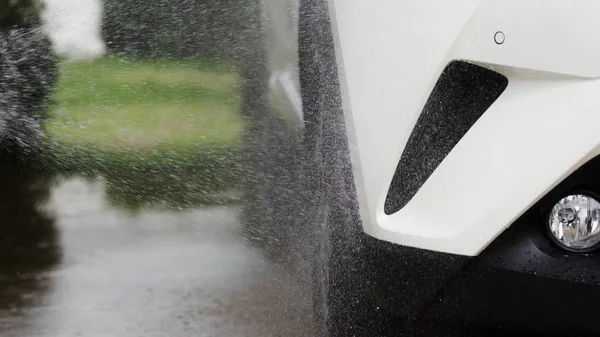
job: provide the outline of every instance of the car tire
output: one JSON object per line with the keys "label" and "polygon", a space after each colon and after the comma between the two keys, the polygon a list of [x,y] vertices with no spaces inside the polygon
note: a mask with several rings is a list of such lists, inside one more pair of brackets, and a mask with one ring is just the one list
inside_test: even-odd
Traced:
{"label": "car tire", "polygon": [[376,240],[363,233],[359,213],[343,111],[332,29],[326,0],[305,0],[300,2],[299,33],[299,48],[300,78],[305,119],[304,158],[305,167],[304,172],[307,194],[304,199],[310,204],[306,212],[309,235],[306,241],[310,250],[314,310],[319,336],[382,336],[391,334],[390,315],[378,307],[369,290],[374,281],[367,272],[367,266],[371,242]]}

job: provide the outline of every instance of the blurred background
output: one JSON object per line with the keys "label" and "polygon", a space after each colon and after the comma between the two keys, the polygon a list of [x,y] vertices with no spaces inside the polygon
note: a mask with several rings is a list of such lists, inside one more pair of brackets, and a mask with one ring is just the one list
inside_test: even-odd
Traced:
{"label": "blurred background", "polygon": [[[6,336],[314,336],[309,287],[251,245],[240,220],[245,197],[242,186],[257,172],[246,164],[247,144],[253,129],[250,116],[261,112],[247,107],[253,92],[269,75],[261,73],[260,9],[257,1],[241,0],[0,0],[0,54],[22,63],[34,45],[30,63],[51,93],[32,105],[30,96],[16,97],[22,101],[0,101],[0,110],[13,126],[9,106],[22,103],[34,117],[22,127],[33,137],[12,134],[0,154],[0,331]],[[1,96],[12,90],[8,78],[20,78],[20,66],[12,67],[16,75],[4,75]]]}
{"label": "blurred background", "polygon": [[[53,161],[61,171],[87,171],[102,174],[118,204],[134,207],[157,202],[173,207],[232,202],[239,198],[236,188],[243,171],[240,166],[241,139],[245,125],[241,110],[244,81],[242,71],[256,46],[258,8],[249,1],[122,0],[48,0],[45,5],[46,28],[61,59],[51,118],[47,126],[48,140],[54,156]],[[128,193],[134,186],[138,193]],[[72,13],[79,10],[85,13]]]}

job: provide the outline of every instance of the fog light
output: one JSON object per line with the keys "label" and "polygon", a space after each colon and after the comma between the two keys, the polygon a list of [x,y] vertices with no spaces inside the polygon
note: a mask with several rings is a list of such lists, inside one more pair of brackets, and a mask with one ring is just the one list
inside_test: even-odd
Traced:
{"label": "fog light", "polygon": [[567,196],[559,200],[554,206],[549,215],[549,229],[557,244],[563,248],[572,251],[589,251],[597,248],[600,241],[600,202],[589,196],[581,194]]}

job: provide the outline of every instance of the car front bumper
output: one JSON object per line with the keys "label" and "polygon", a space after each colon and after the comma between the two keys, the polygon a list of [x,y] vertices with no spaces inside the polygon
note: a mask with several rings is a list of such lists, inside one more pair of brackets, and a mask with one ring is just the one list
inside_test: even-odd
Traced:
{"label": "car front bumper", "polygon": [[433,325],[447,329],[485,332],[503,330],[518,333],[546,335],[599,335],[600,325],[596,320],[600,307],[600,255],[580,255],[562,251],[554,246],[545,234],[534,209],[517,221],[478,256],[469,257],[436,252],[397,245],[375,239],[369,239],[366,267],[372,277],[368,288],[377,304],[399,316],[418,325]]}

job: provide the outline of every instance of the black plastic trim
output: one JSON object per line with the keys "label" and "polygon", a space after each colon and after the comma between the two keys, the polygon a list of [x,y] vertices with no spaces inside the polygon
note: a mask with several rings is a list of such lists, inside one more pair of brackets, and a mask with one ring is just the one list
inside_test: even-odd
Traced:
{"label": "black plastic trim", "polygon": [[508,85],[508,79],[499,73],[476,65],[461,61],[453,61],[445,68],[438,80],[409,138],[396,170],[387,195],[384,208],[386,214],[391,214],[400,210],[408,203],[443,160],[474,124],[502,93]]}
{"label": "black plastic trim", "polygon": [[582,253],[565,251],[555,244],[549,237],[544,220],[548,210],[562,196],[580,191],[585,191],[594,195],[600,193],[600,155],[586,163],[555,187],[524,214],[479,255],[474,257],[459,256],[407,247],[373,239],[369,243],[369,273],[372,278],[369,285],[378,304],[418,325],[436,327],[442,331],[441,326],[451,326],[455,332],[477,331],[476,335],[489,335],[490,331],[506,331],[506,336],[523,335],[600,336],[600,326],[595,317],[600,308],[600,252]]}

